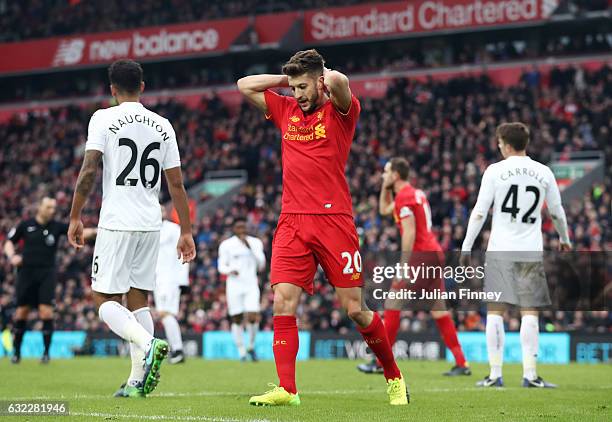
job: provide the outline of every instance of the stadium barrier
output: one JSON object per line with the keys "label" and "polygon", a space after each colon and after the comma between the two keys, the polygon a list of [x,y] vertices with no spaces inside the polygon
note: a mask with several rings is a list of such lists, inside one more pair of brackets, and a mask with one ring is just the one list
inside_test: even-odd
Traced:
{"label": "stadium barrier", "polygon": [[[202,356],[206,359],[239,359],[239,355],[233,341],[231,333],[226,331],[210,331],[204,333],[202,337]],[[272,348],[273,334],[271,331],[258,332],[255,343],[255,352],[260,360],[273,360],[273,354]],[[310,356],[311,332],[299,331],[299,348],[297,356],[297,360],[308,360]],[[247,334],[245,332],[244,341],[244,345],[248,344]]]}
{"label": "stadium barrier", "polygon": [[[590,364],[601,363],[612,363],[612,334],[594,333],[551,333],[541,332],[540,337],[540,348],[537,356],[541,363],[565,364],[571,361]],[[101,357],[118,356],[129,356],[129,346],[111,333],[87,333],[83,331],[59,331],[54,334],[50,354],[52,358],[71,358],[81,355]],[[340,334],[335,332],[312,332],[300,331],[300,346],[297,359],[341,359],[364,360],[371,357],[366,345],[357,333]],[[446,350],[439,336],[434,334],[414,333],[400,333],[394,348],[394,353],[398,359],[426,360],[453,360],[450,351]],[[238,354],[233,342],[231,333],[223,331],[212,331],[202,334],[184,334],[184,349],[187,356],[208,359],[238,359]],[[469,362],[487,362],[486,341],[484,332],[461,332],[457,334]],[[42,334],[38,332],[26,332],[22,347],[22,358],[40,358],[43,348]],[[521,352],[519,332],[507,332],[505,338],[504,363],[521,363]],[[259,332],[256,342],[255,350],[259,358],[265,360],[273,359],[272,347],[273,333],[269,331]],[[0,342],[0,358],[11,355],[7,342]]]}
{"label": "stadium barrier", "polygon": [[[562,364],[570,363],[570,333],[540,333],[539,338],[538,363]],[[488,362],[485,332],[459,332],[458,337],[463,349],[466,359],[470,362],[479,362],[484,363]],[[505,332],[504,355],[504,363],[518,363],[522,362],[522,354],[520,342],[520,334],[517,332]],[[446,351],[446,361],[453,361],[453,357],[450,351]]]}
{"label": "stadium barrier", "polygon": [[582,363],[596,364],[601,363],[612,363],[612,334],[583,334],[577,333],[570,336],[570,360]]}

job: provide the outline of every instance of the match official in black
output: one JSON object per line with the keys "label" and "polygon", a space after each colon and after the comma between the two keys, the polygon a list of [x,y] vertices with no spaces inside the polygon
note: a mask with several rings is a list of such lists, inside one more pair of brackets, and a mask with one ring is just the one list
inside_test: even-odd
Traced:
{"label": "match official in black", "polygon": [[[3,250],[13,266],[17,268],[16,299],[17,308],[14,315],[14,355],[11,359],[12,363],[19,363],[21,358],[21,346],[30,309],[38,307],[38,313],[43,325],[44,353],[40,362],[49,363],[49,351],[53,330],[53,309],[56,281],[56,270],[55,266],[57,247],[60,236],[67,234],[68,224],[53,219],[56,209],[56,200],[50,197],[44,197],[39,204],[35,217],[22,221],[10,231]],[[85,239],[96,237],[96,229],[85,229],[84,234]],[[16,253],[16,248],[22,243],[21,254]]]}

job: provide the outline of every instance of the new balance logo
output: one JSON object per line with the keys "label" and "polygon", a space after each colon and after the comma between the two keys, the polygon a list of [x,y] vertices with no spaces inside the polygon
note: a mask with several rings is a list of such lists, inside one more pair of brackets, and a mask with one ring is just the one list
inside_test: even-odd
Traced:
{"label": "new balance logo", "polygon": [[66,40],[61,41],[52,63],[53,66],[57,66],[72,65],[80,62],[83,56],[83,52],[85,45],[85,40],[78,38],[74,39]]}

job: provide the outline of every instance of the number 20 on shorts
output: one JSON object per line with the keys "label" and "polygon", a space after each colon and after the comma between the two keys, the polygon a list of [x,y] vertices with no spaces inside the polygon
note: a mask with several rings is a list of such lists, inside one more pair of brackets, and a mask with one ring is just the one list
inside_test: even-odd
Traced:
{"label": "number 20 on shorts", "polygon": [[343,270],[343,274],[361,273],[362,269],[362,259],[359,251],[357,250],[352,254],[347,251],[341,253],[342,260],[346,260],[346,264]]}

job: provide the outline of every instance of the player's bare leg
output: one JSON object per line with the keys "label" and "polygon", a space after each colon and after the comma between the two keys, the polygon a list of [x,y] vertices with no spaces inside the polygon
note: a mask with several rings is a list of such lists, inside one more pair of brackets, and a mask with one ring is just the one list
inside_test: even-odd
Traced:
{"label": "player's bare leg", "polygon": [[29,306],[19,306],[16,310],[14,316],[13,339],[13,343],[14,351],[11,360],[12,364],[18,364],[21,359],[21,347],[26,328],[28,315],[30,310]]}
{"label": "player's bare leg", "polygon": [[254,349],[256,336],[259,329],[259,314],[255,312],[246,312],[246,325],[249,341],[247,348],[247,353],[250,357],[253,362],[257,362],[257,356]]}
{"label": "player's bare leg", "polygon": [[357,324],[357,328],[366,342],[383,366],[384,375],[387,381],[388,387],[387,391],[392,405],[401,405],[408,404],[409,400],[409,395],[402,375],[395,361],[391,347],[389,343],[383,322],[378,313],[368,310],[363,301],[361,287],[353,287],[351,288],[336,288],[336,292],[342,306],[346,311],[349,317]]}
{"label": "player's bare leg", "polygon": [[548,383],[538,376],[536,367],[539,344],[539,313],[537,309],[531,308],[521,308],[521,314],[520,339],[522,352],[523,368],[523,377],[522,386],[532,388],[557,388],[555,384]]}
{"label": "player's bare leg", "polygon": [[246,349],[244,344],[243,314],[231,315],[231,331],[233,339],[239,354],[239,357],[242,362],[246,362],[247,358],[246,353]]}
{"label": "player's bare leg", "polygon": [[274,295],[273,312],[273,326],[274,330],[273,351],[280,385],[270,385],[274,388],[261,395],[251,397],[249,404],[259,406],[299,405],[300,401],[295,380],[295,365],[299,344],[298,330],[295,316],[302,292],[302,288],[289,283],[278,283],[273,286]]}
{"label": "player's bare leg", "polygon": [[503,315],[506,310],[506,305],[501,303],[490,303],[487,307],[486,337],[488,356],[490,367],[490,374],[480,381],[475,385],[482,387],[503,387],[502,368],[505,336]]}
{"label": "player's bare leg", "polygon": [[41,363],[46,364],[50,361],[49,354],[50,347],[53,333],[54,329],[54,317],[53,306],[46,304],[40,304],[38,307],[39,318],[42,322],[43,326],[42,329],[44,348],[43,355],[41,359]]}

